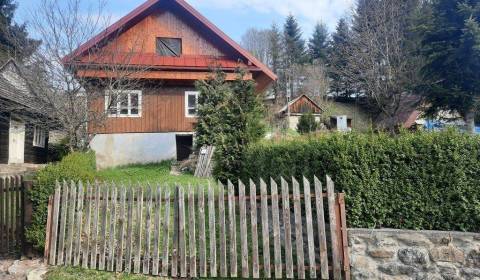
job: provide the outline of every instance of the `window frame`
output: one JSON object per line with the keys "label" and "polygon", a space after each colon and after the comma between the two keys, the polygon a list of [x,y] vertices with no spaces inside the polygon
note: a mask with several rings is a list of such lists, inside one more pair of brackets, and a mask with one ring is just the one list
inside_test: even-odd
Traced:
{"label": "window frame", "polygon": [[35,147],[45,148],[47,136],[46,137],[47,132],[46,129],[40,126],[34,126],[33,133],[32,145]]}
{"label": "window frame", "polygon": [[[143,93],[142,90],[105,90],[105,110],[108,117],[129,117],[134,118],[142,116],[142,97]],[[121,106],[121,101],[117,100],[116,105],[116,113],[111,113],[109,109],[114,109],[112,103],[112,108],[109,108],[110,97],[117,93],[126,94],[128,103],[127,108],[128,114],[121,114],[122,107]],[[132,107],[131,103],[132,99],[131,97],[134,93],[138,95],[138,105],[137,107],[138,113],[134,114],[131,113]]]}
{"label": "window frame", "polygon": [[[183,42],[182,38],[174,37],[156,37],[155,42],[155,54],[163,57],[181,57],[183,54]],[[178,40],[180,43],[179,55],[164,55],[157,52],[158,48],[158,42],[162,39],[169,39]],[[170,47],[169,49],[171,50]]]}
{"label": "window frame", "polygon": [[189,96],[194,95],[196,100],[195,107],[193,107],[195,110],[197,112],[198,108],[198,99],[200,92],[198,91],[185,91],[185,117],[190,118],[196,118],[198,113],[193,114],[189,114],[189,109],[191,109],[193,108],[188,106],[188,100]]}

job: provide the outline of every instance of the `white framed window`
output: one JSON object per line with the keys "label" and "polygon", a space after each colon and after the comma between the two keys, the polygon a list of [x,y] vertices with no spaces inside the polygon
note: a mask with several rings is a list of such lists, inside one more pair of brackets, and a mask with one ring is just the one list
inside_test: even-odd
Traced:
{"label": "white framed window", "polygon": [[141,117],[142,105],[142,90],[107,90],[105,96],[105,109],[109,117]]}
{"label": "white framed window", "polygon": [[185,94],[185,111],[186,117],[196,117],[197,113],[198,98],[199,92],[197,91],[186,91]]}
{"label": "white framed window", "polygon": [[46,131],[44,128],[37,126],[34,127],[33,136],[33,146],[38,147],[45,148],[46,136]]}

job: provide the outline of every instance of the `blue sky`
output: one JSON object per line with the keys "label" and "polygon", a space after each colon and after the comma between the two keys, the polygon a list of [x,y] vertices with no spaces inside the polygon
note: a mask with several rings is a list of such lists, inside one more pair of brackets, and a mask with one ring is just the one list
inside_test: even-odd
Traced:
{"label": "blue sky", "polygon": [[[285,17],[290,13],[296,16],[299,21],[303,31],[305,39],[309,37],[316,22],[325,22],[331,31],[334,30],[337,20],[342,17],[349,14],[354,4],[355,0],[186,0],[189,3],[236,41],[240,41],[241,37],[247,29],[252,27],[259,28],[268,28],[273,22],[282,25]],[[106,12],[112,20],[116,20],[125,15],[139,5],[145,0],[107,0]],[[28,22],[29,10],[35,7],[38,0],[17,0],[18,4],[18,8],[16,18],[18,22]],[[82,0],[87,2],[96,0]]]}

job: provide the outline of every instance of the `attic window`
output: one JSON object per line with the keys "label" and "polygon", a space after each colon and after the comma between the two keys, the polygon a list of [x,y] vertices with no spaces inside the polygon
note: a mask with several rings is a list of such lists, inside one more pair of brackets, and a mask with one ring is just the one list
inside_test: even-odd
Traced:
{"label": "attic window", "polygon": [[179,38],[170,38],[158,37],[156,41],[156,53],[161,56],[165,56],[178,57],[182,54],[182,40]]}

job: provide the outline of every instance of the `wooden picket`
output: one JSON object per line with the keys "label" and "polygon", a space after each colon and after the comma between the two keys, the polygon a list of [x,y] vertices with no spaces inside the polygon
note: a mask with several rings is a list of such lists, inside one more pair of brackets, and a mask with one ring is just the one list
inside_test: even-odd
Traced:
{"label": "wooden picket", "polygon": [[23,238],[23,215],[24,194],[23,177],[19,175],[9,176],[0,177],[0,256],[20,255]]}
{"label": "wooden picket", "polygon": [[[176,186],[173,192],[168,186],[122,186],[104,183],[78,183],[68,182],[58,183],[50,200],[47,231],[46,256],[50,265],[71,265],[100,270],[186,278],[226,277],[292,279],[350,279],[344,198],[343,193],[334,193],[334,184],[330,177],[326,178],[326,193],[322,188],[322,182],[315,177],[312,184],[305,177],[300,180],[293,178],[289,182],[283,178],[278,182],[271,178],[268,184],[262,179],[257,183],[249,179],[249,189],[240,180],[235,184],[229,181],[226,188],[220,183],[206,187]],[[7,216],[0,214],[1,228],[17,228],[16,222]],[[0,180],[0,194],[6,193],[11,187]],[[1,195],[0,208],[4,206],[13,196]],[[328,229],[330,236],[328,240],[326,233]]]}

